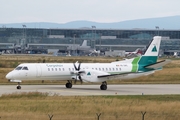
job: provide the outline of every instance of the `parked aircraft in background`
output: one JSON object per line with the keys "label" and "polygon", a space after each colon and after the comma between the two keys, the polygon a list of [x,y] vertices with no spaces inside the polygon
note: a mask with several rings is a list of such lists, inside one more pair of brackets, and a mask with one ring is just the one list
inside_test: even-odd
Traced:
{"label": "parked aircraft in background", "polygon": [[106,81],[118,79],[126,79],[138,77],[151,74],[158,70],[162,69],[162,65],[163,66],[170,62],[169,60],[164,60],[157,62],[159,49],[160,47],[161,37],[159,36],[155,36],[148,47],[144,55],[136,57],[131,59],[127,59],[122,61],[118,61],[110,63],[77,63],[79,62],[73,63],[24,63],[19,65],[12,71],[7,74],[6,77],[10,82],[17,82],[18,84],[17,89],[21,89],[21,88],[20,84],[22,80],[65,80],[69,81],[65,84],[66,88],[72,88],[72,82],[73,80],[75,84],[78,81],[82,82],[80,83],[87,82],[103,82],[100,86],[101,91],[102,90],[106,90],[107,88],[107,83]]}
{"label": "parked aircraft in background", "polygon": [[100,54],[100,50],[92,49],[94,50],[89,50],[89,52],[90,52],[88,56],[94,55],[98,56]]}
{"label": "parked aircraft in background", "polygon": [[141,56],[143,53],[141,49],[139,48],[138,47],[135,51],[131,52],[125,52],[125,56],[128,57],[132,57]]}
{"label": "parked aircraft in background", "polygon": [[72,45],[67,47],[67,51],[71,51],[71,52],[75,51],[77,55],[77,52],[79,52],[79,55],[86,55],[91,56],[92,55],[96,55],[100,54],[100,50],[98,50],[91,48],[92,47],[87,45],[87,40],[84,40],[82,44],[83,45],[78,46],[80,45],[73,46],[75,45]]}
{"label": "parked aircraft in background", "polygon": [[178,55],[178,52],[174,52],[174,56],[173,54],[174,57],[178,57],[179,53]]}

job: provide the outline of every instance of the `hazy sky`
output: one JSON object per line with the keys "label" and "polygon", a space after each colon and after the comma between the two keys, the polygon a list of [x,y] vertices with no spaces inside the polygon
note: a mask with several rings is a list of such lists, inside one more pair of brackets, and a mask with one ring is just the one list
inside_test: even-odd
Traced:
{"label": "hazy sky", "polygon": [[169,16],[180,15],[180,0],[0,0],[0,23],[14,23],[37,22],[47,22],[64,23],[77,20],[86,20],[90,21],[107,23],[110,22],[118,22],[128,20],[140,19],[145,18],[149,18]]}

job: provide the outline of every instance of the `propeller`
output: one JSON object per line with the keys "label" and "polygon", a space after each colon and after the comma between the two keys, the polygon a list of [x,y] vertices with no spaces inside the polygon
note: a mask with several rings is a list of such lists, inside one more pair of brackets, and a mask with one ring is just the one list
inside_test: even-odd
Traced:
{"label": "propeller", "polygon": [[75,70],[78,71],[80,70],[80,67],[81,63],[79,63],[78,68],[77,68],[75,64],[79,62],[77,61],[76,63],[73,63]]}
{"label": "propeller", "polygon": [[77,71],[72,73],[75,74],[76,74],[76,78],[74,82],[76,84],[78,78],[80,81],[82,85],[82,81],[83,82],[81,77],[81,73],[84,73],[84,71],[80,71],[80,68],[81,64],[80,62],[77,68],[76,63],[78,63],[78,61],[75,63],[73,63],[75,70]]}

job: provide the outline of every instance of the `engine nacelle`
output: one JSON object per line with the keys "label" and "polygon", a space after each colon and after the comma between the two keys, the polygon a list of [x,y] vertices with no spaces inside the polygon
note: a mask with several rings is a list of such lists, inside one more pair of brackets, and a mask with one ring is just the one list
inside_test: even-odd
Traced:
{"label": "engine nacelle", "polygon": [[81,73],[81,77],[83,81],[90,82],[102,82],[107,80],[103,78],[98,78],[98,76],[103,75],[109,75],[109,73],[102,71],[95,70],[89,69],[88,69],[84,71],[86,72],[82,74]]}

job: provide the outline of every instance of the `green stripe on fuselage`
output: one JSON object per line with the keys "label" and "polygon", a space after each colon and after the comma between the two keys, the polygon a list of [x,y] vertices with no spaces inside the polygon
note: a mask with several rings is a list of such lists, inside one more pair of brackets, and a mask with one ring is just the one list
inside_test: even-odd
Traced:
{"label": "green stripe on fuselage", "polygon": [[138,57],[134,58],[134,60],[132,62],[132,68],[131,72],[137,72],[138,68],[138,62],[140,59],[140,57]]}

